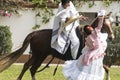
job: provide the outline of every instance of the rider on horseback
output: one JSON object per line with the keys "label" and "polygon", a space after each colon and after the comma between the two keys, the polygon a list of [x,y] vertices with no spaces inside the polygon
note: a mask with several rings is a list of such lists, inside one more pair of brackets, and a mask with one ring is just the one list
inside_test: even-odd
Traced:
{"label": "rider on horseback", "polygon": [[68,48],[70,44],[71,50],[71,54],[74,60],[75,59],[76,59],[80,43],[75,31],[76,29],[79,25],[79,21],[77,19],[75,22],[75,19],[72,23],[70,20],[71,20],[78,17],[79,17],[80,20],[81,19],[85,19],[84,18],[82,15],[80,18],[79,15],[78,12],[75,8],[75,7],[71,1],[69,0],[61,0],[61,3],[59,4],[58,11],[55,17],[54,21],[53,30],[52,34],[51,47],[57,50],[59,53],[64,54]]}

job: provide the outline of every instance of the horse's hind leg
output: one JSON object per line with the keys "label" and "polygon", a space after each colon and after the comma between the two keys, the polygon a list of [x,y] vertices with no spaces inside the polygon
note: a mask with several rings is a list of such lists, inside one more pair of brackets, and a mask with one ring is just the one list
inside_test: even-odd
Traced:
{"label": "horse's hind leg", "polygon": [[18,80],[22,80],[22,78],[24,74],[27,70],[32,64],[34,60],[34,58],[32,56],[24,65],[22,70],[18,78],[16,79]]}
{"label": "horse's hind leg", "polygon": [[39,68],[46,57],[47,56],[40,56],[42,57],[38,56],[37,56],[33,64],[32,63],[32,67],[30,69],[31,74],[32,78],[32,80],[37,80],[35,78],[35,74],[38,68]]}

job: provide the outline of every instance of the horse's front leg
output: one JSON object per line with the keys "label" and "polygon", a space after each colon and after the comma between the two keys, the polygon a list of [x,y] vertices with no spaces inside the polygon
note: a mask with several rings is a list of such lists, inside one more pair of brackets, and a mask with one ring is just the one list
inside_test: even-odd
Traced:
{"label": "horse's front leg", "polygon": [[103,66],[106,72],[106,80],[110,80],[110,70],[108,66],[104,65]]}

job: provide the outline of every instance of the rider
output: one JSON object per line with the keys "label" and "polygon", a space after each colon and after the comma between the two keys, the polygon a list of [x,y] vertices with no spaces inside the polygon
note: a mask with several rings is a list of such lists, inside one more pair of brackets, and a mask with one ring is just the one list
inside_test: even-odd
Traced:
{"label": "rider", "polygon": [[[63,25],[71,20],[71,19],[76,18],[79,16],[78,12],[75,8],[75,7],[71,1],[69,0],[61,0],[61,3],[59,4],[58,11],[55,17],[54,22],[52,34],[51,47],[57,50],[59,53],[64,54],[68,48],[68,47],[71,42],[70,48],[71,46],[71,54],[74,60],[75,59],[76,59],[80,43],[79,44],[79,40],[77,36],[75,31],[78,26],[79,26],[79,22],[78,20],[74,21],[66,26]],[[79,19],[84,19],[84,17],[80,17]]]}

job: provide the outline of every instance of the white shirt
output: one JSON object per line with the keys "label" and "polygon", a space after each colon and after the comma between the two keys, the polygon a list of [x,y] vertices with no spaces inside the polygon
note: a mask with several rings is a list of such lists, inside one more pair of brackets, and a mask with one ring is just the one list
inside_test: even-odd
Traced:
{"label": "white shirt", "polygon": [[[63,25],[65,22],[66,18],[72,17],[75,18],[79,16],[78,12],[75,8],[72,2],[70,0],[70,6],[65,9],[63,7],[61,3],[59,5],[58,10],[58,14],[57,12],[56,17],[60,19],[60,23],[61,23],[59,27],[65,27]],[[71,29],[73,25],[73,23],[69,24],[71,25],[66,26],[65,30],[67,31]],[[79,27],[79,21],[75,21],[74,26],[75,29],[78,25]]]}

